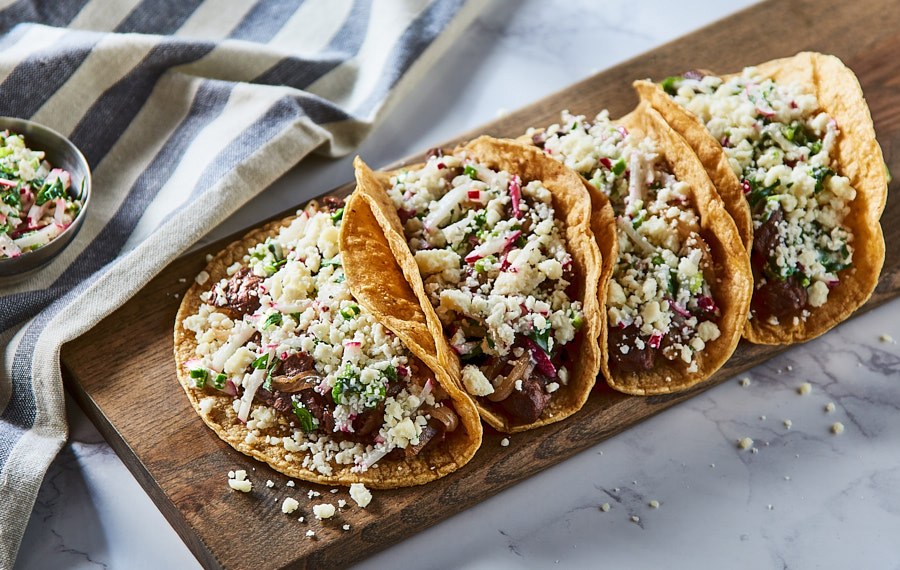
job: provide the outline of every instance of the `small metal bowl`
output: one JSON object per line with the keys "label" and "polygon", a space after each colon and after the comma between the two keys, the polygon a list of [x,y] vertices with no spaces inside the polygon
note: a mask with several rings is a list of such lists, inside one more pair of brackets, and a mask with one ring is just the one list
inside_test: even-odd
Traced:
{"label": "small metal bowl", "polygon": [[69,171],[71,178],[71,189],[83,189],[81,210],[71,224],[60,234],[47,244],[35,250],[23,253],[17,257],[0,259],[0,279],[6,281],[18,279],[48,263],[64,249],[73,239],[79,230],[87,213],[91,195],[91,173],[87,161],[78,148],[68,139],[61,134],[45,126],[28,120],[9,117],[0,117],[0,131],[6,130],[24,136],[26,146],[34,150],[44,151],[46,160],[54,167]]}

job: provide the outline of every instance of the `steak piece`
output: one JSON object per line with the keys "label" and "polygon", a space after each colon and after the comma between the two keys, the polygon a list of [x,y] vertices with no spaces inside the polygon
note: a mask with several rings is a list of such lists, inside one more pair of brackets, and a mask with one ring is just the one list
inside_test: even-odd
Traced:
{"label": "steak piece", "polygon": [[383,400],[375,406],[358,415],[352,422],[352,426],[355,433],[360,436],[367,436],[379,430],[384,422],[384,411],[385,405]]}
{"label": "steak piece", "polygon": [[405,448],[404,453],[406,457],[412,457],[418,455],[425,446],[437,436],[443,433],[441,426],[443,425],[435,421],[431,420],[423,427],[419,437],[419,443],[414,445],[410,444]]}
{"label": "steak piece", "polygon": [[318,422],[320,431],[321,429],[327,434],[333,433],[335,425],[333,413],[325,397],[320,394],[313,389],[307,389],[299,393],[299,400],[310,413]]}
{"label": "steak piece", "polygon": [[795,275],[785,280],[769,279],[759,288],[754,291],[751,303],[752,310],[759,317],[765,319],[771,316],[781,317],[794,315],[805,307],[808,299],[808,293]]}
{"label": "steak piece", "polygon": [[216,287],[212,289],[210,297],[210,304],[217,307],[228,309],[240,315],[250,314],[256,311],[260,306],[258,294],[258,287],[263,280],[251,272],[249,268],[243,267],[230,278],[222,290],[222,294],[218,293]]}
{"label": "steak piece", "polygon": [[[646,341],[643,349],[638,349],[634,343],[638,335],[635,327],[631,325],[623,328],[609,327],[608,342],[610,367],[614,370],[621,371],[626,373],[647,371],[653,369],[656,350],[652,349]],[[626,344],[629,348],[627,354],[623,353],[619,348]]]}
{"label": "steak piece", "polygon": [[269,406],[272,407],[281,412],[291,414],[292,410],[291,395],[277,390],[269,391],[261,388],[256,391],[255,399],[260,401]]}
{"label": "steak piece", "polygon": [[339,209],[344,207],[345,203],[344,199],[332,196],[328,196],[323,199],[323,208],[327,211],[333,213]]}
{"label": "steak piece", "polygon": [[754,232],[753,238],[752,253],[754,264],[760,269],[764,268],[770,256],[781,241],[778,231],[778,225],[783,219],[783,214],[780,209],[772,212],[768,219],[758,228]]}
{"label": "steak piece", "polygon": [[288,356],[281,364],[281,374],[289,377],[293,377],[301,373],[314,369],[315,362],[312,356],[305,352],[298,352]]}
{"label": "steak piece", "polygon": [[522,391],[515,390],[505,399],[499,403],[502,408],[519,423],[531,423],[539,419],[550,399],[550,394],[545,392],[543,383],[535,377],[531,377],[522,381]]}

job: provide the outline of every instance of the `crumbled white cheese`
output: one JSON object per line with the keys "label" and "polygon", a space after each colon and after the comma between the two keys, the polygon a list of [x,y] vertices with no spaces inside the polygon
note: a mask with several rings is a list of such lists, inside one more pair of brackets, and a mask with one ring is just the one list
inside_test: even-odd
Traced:
{"label": "crumbled white cheese", "polygon": [[201,415],[207,416],[213,408],[215,404],[215,398],[211,396],[203,398],[199,402],[199,406]]}
{"label": "crumbled white cheese", "polygon": [[743,387],[747,387],[751,384],[751,380],[748,376],[739,380],[739,384]]}
{"label": "crumbled white cheese", "polygon": [[840,422],[836,422],[831,426],[831,430],[833,434],[838,435],[842,434],[844,432],[845,426]]}
{"label": "crumbled white cheese", "polygon": [[244,470],[237,470],[233,473],[235,473],[234,478],[239,481],[246,479],[246,471]]}
{"label": "crumbled white cheese", "polygon": [[228,476],[231,480],[232,479],[235,477],[235,472],[232,470],[228,472]]}
{"label": "crumbled white cheese", "polygon": [[888,334],[884,334],[880,335],[879,340],[884,343],[889,343],[893,344],[895,342],[892,336]]}
{"label": "crumbled white cheese", "polygon": [[648,506],[655,509],[658,509],[660,505],[659,501],[658,501],[654,499],[654,500],[649,501]]}
{"label": "crumbled white cheese", "polygon": [[364,508],[371,502],[372,496],[371,492],[361,483],[351,484],[349,493],[352,499],[356,502],[359,507]]}
{"label": "crumbled white cheese", "polygon": [[326,503],[321,504],[313,505],[313,513],[317,519],[322,520],[331,518],[335,513],[335,508],[332,504]]}
{"label": "crumbled white cheese", "polygon": [[504,437],[501,441],[500,444],[502,447],[507,447],[510,445],[510,441],[509,438]]}
{"label": "crumbled white cheese", "polygon": [[744,437],[738,441],[738,446],[742,449],[746,450],[752,448],[754,441],[749,437]]}
{"label": "crumbled white cheese", "polygon": [[195,280],[197,284],[203,285],[209,280],[210,276],[208,272],[203,270],[196,275]]}
{"label": "crumbled white cheese", "polygon": [[206,254],[205,259],[205,260],[207,263],[211,261],[212,261],[213,257],[214,256],[210,254]]}
{"label": "crumbled white cheese", "polygon": [[249,480],[245,480],[229,479],[228,482],[229,486],[234,490],[240,491],[245,493],[250,492],[252,488],[252,484]]}
{"label": "crumbled white cheese", "polygon": [[774,508],[775,507],[771,504],[770,504],[768,505],[767,506],[768,510],[773,510]]}
{"label": "crumbled white cheese", "polygon": [[798,393],[801,395],[806,395],[810,393],[812,389],[812,385],[808,382],[803,382],[798,389]]}
{"label": "crumbled white cheese", "polygon": [[286,484],[287,487],[293,487],[295,486],[295,482],[292,480],[288,480]]}
{"label": "crumbled white cheese", "polygon": [[631,521],[635,523],[639,523],[640,522],[640,518],[636,515],[632,515],[630,518]]}
{"label": "crumbled white cheese", "polygon": [[462,380],[468,393],[475,396],[487,396],[494,393],[494,387],[479,368],[473,365],[466,365],[462,372]]}
{"label": "crumbled white cheese", "polygon": [[346,501],[343,499],[339,499],[338,502],[338,508],[344,508],[346,505]]}
{"label": "crumbled white cheese", "polygon": [[762,415],[758,418],[761,420],[765,421],[767,419],[766,416],[767,415]]}
{"label": "crumbled white cheese", "polygon": [[345,531],[349,531],[351,528],[352,527],[348,524],[344,524],[342,527],[343,530]]}
{"label": "crumbled white cheese", "polygon": [[309,530],[306,532],[306,536],[309,537],[315,537],[315,533],[316,534],[313,530]]}
{"label": "crumbled white cheese", "polygon": [[791,429],[792,425],[792,421],[789,419],[785,419],[783,422],[785,428],[790,429]]}
{"label": "crumbled white cheese", "polygon": [[547,384],[546,389],[547,393],[552,393],[559,389],[559,384],[555,382],[552,382]]}
{"label": "crumbled white cheese", "polygon": [[607,501],[600,506],[600,510],[601,510],[604,512],[608,512],[611,508],[610,504]]}
{"label": "crumbled white cheese", "polygon": [[295,499],[290,497],[284,499],[282,504],[281,509],[283,513],[288,514],[292,513],[297,510],[299,506],[299,502]]}
{"label": "crumbled white cheese", "polygon": [[825,411],[828,413],[834,412],[835,408],[835,404],[833,402],[829,402],[825,407]]}

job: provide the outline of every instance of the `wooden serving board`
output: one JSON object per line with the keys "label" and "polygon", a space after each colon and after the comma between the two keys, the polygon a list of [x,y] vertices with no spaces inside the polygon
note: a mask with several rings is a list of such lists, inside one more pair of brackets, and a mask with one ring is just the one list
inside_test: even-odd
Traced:
{"label": "wooden serving board", "polygon": [[[479,502],[509,486],[777,354],[784,349],[742,344],[724,369],[707,383],[681,395],[640,398],[625,396],[600,386],[580,413],[560,423],[516,436],[512,447],[500,447],[501,436],[488,428],[483,446],[469,465],[447,478],[423,487],[379,492],[368,509],[347,508],[325,523],[314,521],[306,491],[314,488],[329,502],[350,498],[344,490],[332,496],[327,488],[299,483],[292,494],[285,491],[286,478],[222,443],[196,416],[175,377],[171,333],[180,295],[189,287],[178,278],[193,277],[205,266],[204,255],[217,251],[238,234],[172,263],[129,302],[82,337],[65,346],[62,355],[69,389],[203,565],[212,568],[343,566],[378,551]],[[629,84],[634,78],[660,78],[695,67],[730,72],[752,64],[810,49],[839,55],[858,75],[870,105],[889,169],[900,174],[900,155],[893,152],[900,140],[900,26],[900,7],[896,0],[849,2],[842,0],[805,0],[764,3],[590,78],[467,135],[517,136],[527,127],[553,123],[561,109],[592,115],[605,106],[616,117],[630,110],[637,100]],[[888,251],[879,288],[863,310],[868,310],[900,294],[900,250],[892,246],[900,241],[900,200],[889,198],[882,222]],[[251,494],[232,492],[225,483],[227,471],[246,468],[255,486]],[[293,517],[280,513],[280,500],[288,493],[298,498],[302,507]],[[308,528],[317,532],[313,540],[304,536]],[[265,488],[267,478],[276,482],[276,489]],[[347,194],[349,185],[333,192]],[[295,520],[303,513],[306,523]]]}

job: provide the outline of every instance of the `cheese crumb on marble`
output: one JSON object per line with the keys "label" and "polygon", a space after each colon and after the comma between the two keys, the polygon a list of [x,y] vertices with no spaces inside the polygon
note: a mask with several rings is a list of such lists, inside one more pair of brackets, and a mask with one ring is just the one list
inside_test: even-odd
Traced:
{"label": "cheese crumb on marble", "polygon": [[750,377],[746,377],[739,380],[739,384],[743,387],[748,387],[751,383]]}
{"label": "cheese crumb on marble", "polygon": [[845,426],[840,422],[836,422],[831,426],[831,430],[833,434],[838,435],[842,434],[844,432]]}
{"label": "cheese crumb on marble", "polygon": [[507,438],[503,438],[500,443],[501,446],[504,447],[508,447],[510,444],[510,440]]}
{"label": "cheese crumb on marble", "polygon": [[630,518],[631,521],[635,523],[639,523],[640,522],[640,518],[636,515],[632,515]]}
{"label": "cheese crumb on marble", "polygon": [[359,507],[364,508],[371,502],[372,496],[371,492],[361,483],[351,484],[349,493],[352,499],[356,502]]}
{"label": "cheese crumb on marble", "polygon": [[770,510],[774,510],[774,506],[772,504],[768,504],[770,505],[767,505],[767,509]]}
{"label": "cheese crumb on marble", "polygon": [[297,510],[299,506],[299,502],[297,500],[287,496],[284,500],[282,504],[281,509],[283,513],[288,514],[292,513]]}
{"label": "cheese crumb on marble", "polygon": [[812,388],[811,384],[808,382],[803,382],[798,389],[798,393],[801,395],[807,395],[811,392]]}
{"label": "cheese crumb on marble", "polygon": [[600,510],[604,512],[609,512],[609,511],[611,508],[610,504],[607,502],[605,503],[604,503],[600,506]]}
{"label": "cheese crumb on marble", "polygon": [[895,342],[892,336],[888,334],[884,334],[880,335],[879,340],[884,343],[889,343],[893,344]]}
{"label": "cheese crumb on marble", "polygon": [[335,513],[336,509],[332,504],[326,503],[321,504],[313,505],[313,513],[317,519],[322,520],[331,518]]}
{"label": "cheese crumb on marble", "polygon": [[660,505],[659,501],[658,501],[654,499],[654,500],[649,501],[648,506],[654,509],[658,509]]}
{"label": "cheese crumb on marble", "polygon": [[753,441],[750,437],[745,437],[739,440],[738,441],[738,446],[742,449],[746,450],[751,448],[752,447],[754,442]]}
{"label": "cheese crumb on marble", "polygon": [[833,402],[829,402],[825,407],[825,412],[829,413],[833,412],[835,410],[835,406]]}

